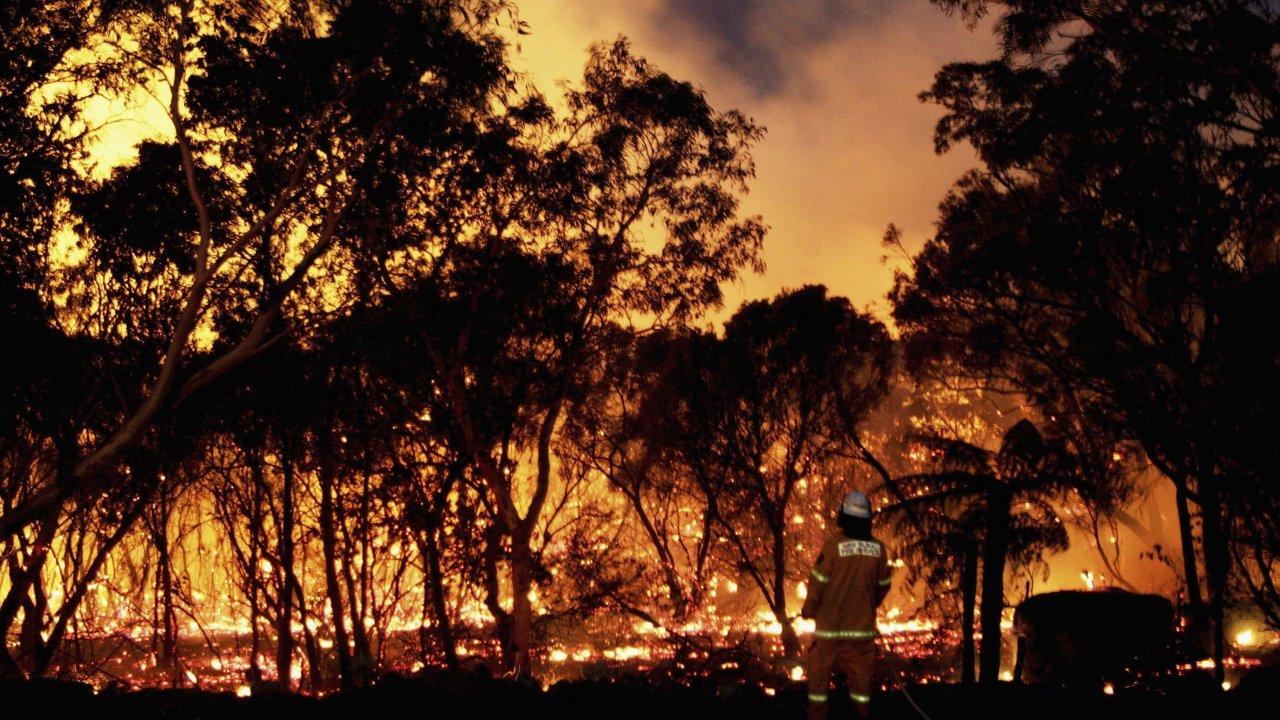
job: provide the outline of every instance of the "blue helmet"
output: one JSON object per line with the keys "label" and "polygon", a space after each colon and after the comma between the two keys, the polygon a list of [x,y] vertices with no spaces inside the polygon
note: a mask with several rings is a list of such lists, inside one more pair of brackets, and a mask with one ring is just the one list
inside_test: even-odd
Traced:
{"label": "blue helmet", "polygon": [[859,490],[853,490],[846,495],[841,506],[841,512],[852,517],[861,518],[871,518],[871,509],[870,502],[866,494]]}

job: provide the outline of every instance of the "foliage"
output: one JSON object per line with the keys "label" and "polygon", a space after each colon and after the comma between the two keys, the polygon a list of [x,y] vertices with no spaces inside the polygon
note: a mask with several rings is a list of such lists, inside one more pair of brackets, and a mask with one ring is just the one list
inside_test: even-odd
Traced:
{"label": "foliage", "polygon": [[1058,441],[1046,441],[1031,422],[1023,419],[1006,430],[999,449],[994,452],[964,441],[935,435],[918,435],[913,440],[933,457],[931,471],[895,480],[907,498],[887,505],[881,512],[903,543],[902,553],[912,567],[910,581],[922,578],[935,601],[945,595],[938,589],[955,584],[961,594],[964,609],[961,633],[965,640],[962,677],[971,680],[972,614],[981,571],[982,661],[979,676],[983,682],[992,682],[998,676],[1006,567],[1048,573],[1043,555],[1067,549],[1066,530],[1055,508],[1072,490],[1083,485],[1078,460]]}
{"label": "foliage", "polygon": [[[1277,18],[1270,2],[1049,3],[1013,2],[939,2],[972,18],[994,9],[1006,54],[999,61],[947,65],[924,97],[946,107],[935,141],[941,151],[963,141],[973,145],[986,167],[961,179],[941,207],[939,229],[894,290],[895,317],[905,334],[911,364],[922,372],[939,357],[957,360],[994,385],[1023,391],[1045,412],[1082,431],[1135,443],[1195,506],[1203,523],[1204,567],[1219,656],[1230,550],[1242,541],[1258,553],[1236,553],[1236,573],[1254,579],[1263,608],[1276,604],[1258,582],[1271,571],[1273,552],[1253,529],[1233,520],[1247,502],[1250,514],[1269,525],[1276,495],[1263,478],[1276,463],[1275,448],[1258,430],[1274,426],[1277,395],[1273,367],[1280,351],[1266,325],[1247,321],[1253,308],[1274,303],[1276,287],[1275,101],[1280,85],[1274,50]],[[1183,531],[1189,583],[1197,577],[1190,531]]]}
{"label": "foliage", "polygon": [[[693,470],[740,572],[761,591],[782,629],[789,656],[799,652],[787,612],[787,585],[810,558],[799,558],[792,537],[797,504],[808,485],[826,490],[823,476],[838,458],[852,457],[856,428],[886,392],[894,361],[893,348],[883,324],[853,310],[845,299],[828,297],[824,286],[807,286],[766,301],[747,302],[726,324],[723,340],[704,344],[681,380],[679,439]],[[737,520],[752,516],[758,522],[744,526]]]}

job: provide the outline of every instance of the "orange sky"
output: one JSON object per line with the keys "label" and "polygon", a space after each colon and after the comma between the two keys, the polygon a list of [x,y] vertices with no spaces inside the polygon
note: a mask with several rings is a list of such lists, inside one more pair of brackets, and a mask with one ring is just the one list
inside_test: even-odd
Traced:
{"label": "orange sky", "polygon": [[522,37],[518,62],[546,92],[558,81],[578,78],[590,44],[624,35],[632,41],[633,51],[675,77],[702,88],[715,109],[738,109],[769,130],[755,152],[757,175],[745,204],[746,213],[760,213],[771,228],[765,243],[766,272],[726,289],[726,316],[744,300],[771,297],[782,289],[817,282],[886,320],[894,262],[882,263],[881,239],[890,222],[902,228],[908,249],[916,250],[931,233],[938,204],[954,180],[975,163],[970,152],[962,148],[940,157],[933,153],[932,131],[941,109],[917,100],[944,62],[987,59],[996,55],[996,45],[987,29],[968,30],[958,17],[950,17],[924,0],[522,0],[518,11],[532,33]]}

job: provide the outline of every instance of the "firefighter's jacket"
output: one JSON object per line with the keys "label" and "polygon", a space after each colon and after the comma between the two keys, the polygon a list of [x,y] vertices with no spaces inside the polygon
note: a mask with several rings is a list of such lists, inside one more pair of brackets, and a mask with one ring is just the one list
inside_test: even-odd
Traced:
{"label": "firefighter's jacket", "polygon": [[815,619],[815,639],[842,640],[872,639],[876,636],[875,610],[888,592],[891,582],[891,572],[885,545],[874,538],[858,539],[839,534],[827,540],[810,575],[801,615]]}

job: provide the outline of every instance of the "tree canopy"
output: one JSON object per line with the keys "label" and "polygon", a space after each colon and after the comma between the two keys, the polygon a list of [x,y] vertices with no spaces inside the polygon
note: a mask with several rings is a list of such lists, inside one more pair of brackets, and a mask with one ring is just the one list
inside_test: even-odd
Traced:
{"label": "tree canopy", "polygon": [[[1278,459],[1262,428],[1275,427],[1277,340],[1265,323],[1250,322],[1254,309],[1274,305],[1277,294],[1276,102],[1280,81],[1275,51],[1280,20],[1272,3],[1240,1],[1102,3],[984,2],[938,2],[972,20],[994,11],[1005,54],[999,61],[947,65],[923,97],[947,109],[935,136],[939,151],[965,141],[975,148],[985,167],[959,180],[943,204],[937,233],[898,280],[891,300],[914,366],[922,370],[947,357],[999,386],[1023,391],[1050,415],[1129,439],[1198,507],[1205,545],[1203,561],[1220,657],[1222,609],[1229,575],[1252,584],[1263,607],[1274,608],[1274,547],[1257,528],[1274,528],[1276,494],[1266,478]],[[1198,602],[1193,544],[1185,543],[1188,581]]]}
{"label": "tree canopy", "polygon": [[[71,581],[70,595],[82,596],[117,543],[144,519],[157,565],[166,662],[174,659],[175,592],[169,523],[189,488],[214,487],[211,510],[230,539],[233,575],[251,600],[251,616],[278,627],[276,674],[288,679],[293,623],[327,604],[342,683],[361,683],[379,651],[368,629],[381,612],[373,582],[400,583],[409,555],[389,556],[390,539],[417,543],[445,653],[454,653],[446,595],[470,580],[444,577],[442,553],[480,577],[508,667],[527,674],[535,636],[532,596],[547,570],[548,504],[560,502],[574,470],[557,449],[565,418],[583,403],[615,337],[688,322],[722,301],[721,284],[759,265],[764,223],[738,211],[754,169],[750,151],[764,131],[740,112],[714,110],[700,90],[635,57],[625,39],[596,46],[560,108],[517,81],[502,33],[524,28],[504,0],[319,0],[287,3],[174,1],[21,3],[0,11],[5,34],[0,173],[0,292],[4,329],[32,350],[0,389],[9,473],[1,480],[0,535],[13,578],[5,587],[0,632],[22,622],[27,640],[0,671],[43,673],[59,641],[40,636],[42,622],[69,623],[75,602],[44,613],[47,546],[68,531],[102,539]],[[91,151],[99,129],[88,99],[159,108],[168,122],[113,166]],[[319,554],[324,591],[309,597],[299,565],[312,540]],[[306,628],[303,651],[319,673],[314,629]]]}

